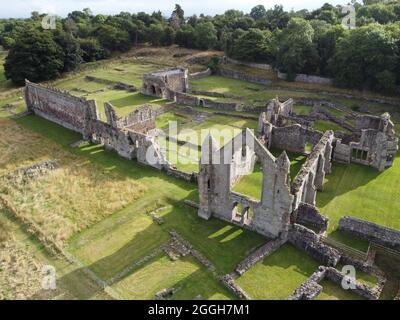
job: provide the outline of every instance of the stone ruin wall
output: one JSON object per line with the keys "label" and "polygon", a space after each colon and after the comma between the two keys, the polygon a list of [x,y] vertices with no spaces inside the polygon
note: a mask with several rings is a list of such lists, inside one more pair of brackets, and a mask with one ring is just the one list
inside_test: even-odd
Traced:
{"label": "stone ruin wall", "polygon": [[25,99],[28,110],[36,114],[71,130],[81,133],[85,136],[87,129],[86,130],[87,120],[91,118],[98,119],[100,118],[97,110],[96,102],[92,100],[88,100],[73,96],[66,92],[36,84],[26,81],[25,92]]}
{"label": "stone ruin wall", "polygon": [[289,232],[288,241],[296,247],[301,250],[305,252],[316,260],[328,266],[336,266],[340,259],[340,254],[337,250],[326,245],[321,241],[320,236],[310,229],[304,226],[297,224],[292,224]]}
{"label": "stone ruin wall", "polygon": [[362,115],[357,117],[353,136],[348,139],[340,138],[336,139],[334,155],[334,160],[343,163],[358,163],[364,165],[373,167],[380,171],[383,171],[392,166],[397,154],[399,142],[395,132],[395,128],[393,123],[390,119],[390,115],[386,113],[379,117],[367,115]]}
{"label": "stone ruin wall", "polygon": [[[219,149],[214,139],[209,136],[203,144],[202,149],[202,157],[198,181],[200,198],[199,216],[208,219],[212,216],[228,221],[257,232],[271,238],[276,238],[286,233],[289,227],[293,198],[288,184],[290,163],[285,151],[279,158],[275,158],[252,134],[250,130],[246,130],[246,134],[251,136],[254,141],[254,149],[245,151],[247,155],[256,156],[263,169],[263,187],[260,201],[231,191],[232,187],[241,175],[248,173],[249,166],[242,167],[241,160],[237,157],[231,162],[224,163],[225,152],[230,155],[241,154],[243,150],[243,145],[238,146],[235,141],[245,134],[244,132],[235,137],[232,142]],[[240,203],[243,212],[236,212]],[[219,165],[215,163],[214,159],[219,159]],[[249,216],[249,211],[253,211],[253,217]],[[242,141],[247,142],[247,138],[243,137]]]}
{"label": "stone ruin wall", "polygon": [[395,249],[395,250],[400,251],[400,231],[388,228],[374,223],[353,217],[345,216],[340,219],[339,224],[339,230],[353,235],[364,240],[377,243],[383,246]]}
{"label": "stone ruin wall", "polygon": [[174,69],[169,69],[152,72],[148,73],[143,76],[143,80],[142,93],[146,95],[155,96],[167,99],[171,99],[171,92],[186,92],[188,89],[188,69],[180,68],[172,68]]}
{"label": "stone ruin wall", "polygon": [[323,291],[323,287],[319,283],[326,279],[333,282],[341,287],[343,281],[353,285],[355,289],[348,289],[356,294],[366,299],[371,300],[378,300],[382,290],[380,286],[373,288],[359,282],[355,279],[346,276],[342,273],[336,269],[332,267],[320,266],[316,272],[315,272],[303,283],[289,296],[288,300],[313,300]]}
{"label": "stone ruin wall", "polygon": [[[105,106],[108,123],[101,121],[95,101],[88,101],[76,97],[56,89],[48,88],[38,84],[34,84],[27,81],[25,91],[26,103],[29,110],[40,116],[74,131],[81,133],[84,139],[99,144],[103,144],[106,148],[114,150],[121,156],[128,159],[137,159],[138,162],[160,169],[170,167],[158,144],[153,136],[147,135],[148,130],[155,127],[155,116],[150,106],[144,106],[126,117],[119,118],[110,104]],[[148,116],[145,120],[140,121],[140,114]],[[133,128],[139,128],[141,132],[137,132],[129,128],[129,126]],[[146,159],[150,154],[151,162]],[[124,127],[127,123],[128,128]],[[141,124],[145,126],[140,128]]]}
{"label": "stone ruin wall", "polygon": [[294,209],[298,208],[299,204],[302,202],[315,206],[316,202],[316,191],[323,191],[323,184],[325,175],[331,173],[332,144],[334,139],[334,135],[332,131],[326,131],[318,143],[314,146],[313,150],[309,155],[291,186],[291,191],[295,198],[294,203]]}
{"label": "stone ruin wall", "polygon": [[156,129],[156,113],[152,106],[148,105],[144,105],[131,112],[127,116],[123,117],[119,117],[116,112],[113,106],[109,103],[105,103],[105,112],[107,120],[107,123],[114,127],[119,128],[128,128],[133,131],[140,133],[147,133],[152,130]]}

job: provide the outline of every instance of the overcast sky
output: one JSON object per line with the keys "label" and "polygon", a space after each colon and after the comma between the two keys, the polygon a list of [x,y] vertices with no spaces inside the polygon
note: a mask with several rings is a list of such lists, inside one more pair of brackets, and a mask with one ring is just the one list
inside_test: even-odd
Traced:
{"label": "overcast sky", "polygon": [[222,13],[228,9],[238,9],[248,13],[254,5],[262,4],[267,8],[271,7],[276,4],[282,4],[286,10],[294,9],[296,10],[305,8],[312,9],[319,7],[324,3],[328,2],[334,5],[339,4],[343,5],[350,1],[342,0],[14,0],[8,1],[4,0],[0,0],[0,18],[16,17],[29,17],[32,11],[38,11],[41,13],[50,13],[64,16],[68,13],[74,10],[80,10],[87,7],[91,8],[94,14],[111,14],[118,13],[122,11],[135,12],[144,11],[150,13],[154,11],[161,10],[164,15],[168,15],[172,12],[175,3],[179,3],[185,11],[186,15],[198,14],[203,13],[212,15]]}

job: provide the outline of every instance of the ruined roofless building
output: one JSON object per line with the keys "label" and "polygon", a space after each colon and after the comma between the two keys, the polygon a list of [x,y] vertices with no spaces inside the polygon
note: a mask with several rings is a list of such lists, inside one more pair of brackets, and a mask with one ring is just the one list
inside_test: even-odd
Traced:
{"label": "ruined roofless building", "polygon": [[173,96],[172,92],[187,92],[189,84],[188,79],[188,69],[182,68],[173,68],[171,69],[161,70],[148,73],[144,74],[143,78],[143,82],[142,93],[146,95],[154,96],[162,98],[169,99]]}
{"label": "ruined roofless building", "polygon": [[345,163],[357,163],[373,167],[382,172],[393,165],[398,149],[398,139],[395,132],[395,128],[393,123],[390,119],[389,113],[385,113],[380,116],[362,115],[357,117],[356,122],[356,126],[355,139],[349,143],[345,143],[339,139],[337,139],[334,156],[334,160]]}
{"label": "ruined roofless building", "polygon": [[[203,143],[198,180],[200,200],[199,216],[205,219],[211,218],[211,216],[243,226],[271,238],[285,236],[289,228],[293,202],[294,198],[290,193],[290,162],[285,151],[276,159],[254,135],[251,130],[246,129],[220,149],[210,134]],[[233,186],[244,176],[250,174],[253,170],[257,160],[262,166],[263,177],[260,201],[232,191]]]}

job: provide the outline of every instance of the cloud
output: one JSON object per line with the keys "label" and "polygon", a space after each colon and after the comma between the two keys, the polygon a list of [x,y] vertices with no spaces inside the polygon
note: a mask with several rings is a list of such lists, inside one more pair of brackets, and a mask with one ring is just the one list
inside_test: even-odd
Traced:
{"label": "cloud", "polygon": [[[114,14],[122,11],[135,12],[143,11],[150,13],[154,11],[161,10],[164,15],[169,15],[177,2],[183,7],[187,15],[204,13],[211,15],[221,13],[229,9],[237,9],[245,12],[249,12],[251,8],[258,4],[262,4],[267,8],[273,7],[276,4],[282,4],[286,10],[294,9],[297,10],[305,8],[312,9],[319,7],[327,1],[325,0],[222,0],[151,0],[71,0],[67,1],[63,0],[13,0],[12,6],[6,1],[0,1],[0,17],[29,17],[32,11],[38,11],[42,13],[50,13],[65,16],[70,12],[76,10],[81,10],[88,7],[96,14]],[[334,5],[339,4],[347,4],[346,0],[331,0],[330,3]]]}

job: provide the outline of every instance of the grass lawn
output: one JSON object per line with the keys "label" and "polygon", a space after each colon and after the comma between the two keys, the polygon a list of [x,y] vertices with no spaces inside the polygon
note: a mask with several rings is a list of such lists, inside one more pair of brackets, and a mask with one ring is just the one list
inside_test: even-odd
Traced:
{"label": "grass lawn", "polygon": [[314,124],[314,129],[319,130],[317,131],[325,132],[329,130],[338,131],[340,131],[344,133],[350,133],[350,131],[333,122],[329,121],[321,120],[317,120]]}
{"label": "grass lawn", "polygon": [[142,85],[143,74],[152,71],[157,70],[163,67],[152,64],[143,64],[133,60],[128,63],[117,63],[112,65],[112,67],[108,66],[108,67],[96,70],[89,73],[92,76],[117,82],[122,82],[135,85],[139,89]]}
{"label": "grass lawn", "polygon": [[159,254],[140,269],[135,271],[119,282],[111,286],[126,299],[154,299],[155,294],[160,291],[167,288],[174,288],[178,291],[170,298],[174,300],[192,300],[200,295],[204,299],[222,300],[235,298],[233,294],[231,293],[209,274],[210,273],[191,256],[182,257],[176,261],[172,261],[165,255]]}
{"label": "grass lawn", "polygon": [[123,116],[128,114],[133,111],[140,106],[147,104],[151,104],[156,108],[168,102],[168,100],[153,97],[144,95],[139,92],[131,92],[123,90],[109,90],[107,91],[90,95],[85,98],[90,99],[96,100],[98,108],[103,120],[105,121],[104,105],[105,101],[111,103],[115,108],[118,115]]}
{"label": "grass lawn", "polygon": [[98,90],[104,89],[108,86],[106,84],[98,83],[93,81],[89,81],[85,79],[85,76],[80,76],[78,77],[57,82],[56,86],[57,88],[70,91],[70,93],[75,95],[80,96],[84,94],[83,90],[87,92],[94,92]]}
{"label": "grass lawn", "polygon": [[258,263],[236,281],[253,299],[274,300],[286,300],[291,293],[298,287],[318,268],[319,264],[305,253],[288,244],[280,248],[274,253]]}
{"label": "grass lawn", "polygon": [[294,105],[293,108],[293,112],[294,112],[298,115],[309,115],[311,112],[313,108],[312,106],[304,105]]}
{"label": "grass lawn", "polygon": [[330,219],[328,234],[337,240],[342,241],[349,245],[358,247],[359,249],[366,250],[366,243],[362,241],[357,241],[353,238],[340,233],[336,230],[338,226],[339,219],[343,216],[347,215],[357,217],[363,219],[396,229],[400,229],[400,213],[398,209],[400,205],[400,190],[398,186],[400,182],[400,157],[397,156],[393,167],[388,169],[381,173],[372,168],[357,164],[345,165],[333,163],[332,174],[326,176],[326,181],[324,187],[324,191],[317,193],[317,205],[320,209],[322,213]]}

